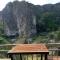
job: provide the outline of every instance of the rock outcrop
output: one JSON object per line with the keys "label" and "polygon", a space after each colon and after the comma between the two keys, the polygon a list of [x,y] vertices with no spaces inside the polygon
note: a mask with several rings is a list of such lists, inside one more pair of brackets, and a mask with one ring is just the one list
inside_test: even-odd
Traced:
{"label": "rock outcrop", "polygon": [[0,12],[0,21],[2,21],[2,12]]}
{"label": "rock outcrop", "polygon": [[30,3],[24,1],[18,2],[20,1],[16,1],[8,3],[4,9],[3,8],[2,15],[4,23],[5,27],[4,25],[5,29],[4,27],[5,31],[4,29],[6,35],[9,36],[17,35],[25,37],[30,37],[36,34],[36,31],[38,33],[48,31],[49,27],[47,24],[48,27],[47,27],[44,25],[45,23],[46,22],[42,20],[45,19],[44,14],[46,17],[47,12],[50,17],[49,13],[50,14],[51,14],[55,17],[53,18],[54,22],[53,22],[56,26],[60,26],[60,3],[54,4],[47,4],[42,6],[38,5],[34,5]]}
{"label": "rock outcrop", "polygon": [[19,34],[19,36],[28,37],[30,37],[36,34],[36,17],[32,8],[32,4],[29,3],[24,1],[19,2],[17,1],[12,2],[14,3],[11,2],[7,4],[3,11],[3,18],[5,26],[5,30],[4,30],[6,35],[9,36],[15,35]]}

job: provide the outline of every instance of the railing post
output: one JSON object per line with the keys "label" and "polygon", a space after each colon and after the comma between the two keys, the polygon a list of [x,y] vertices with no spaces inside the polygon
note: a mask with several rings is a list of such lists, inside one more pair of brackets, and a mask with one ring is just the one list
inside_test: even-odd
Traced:
{"label": "railing post", "polygon": [[49,55],[45,54],[45,60],[48,60],[48,56]]}
{"label": "railing post", "polygon": [[20,59],[22,60],[22,55],[20,53]]}
{"label": "railing post", "polygon": [[9,56],[11,59],[12,60],[13,60],[13,58],[12,54],[9,54]]}

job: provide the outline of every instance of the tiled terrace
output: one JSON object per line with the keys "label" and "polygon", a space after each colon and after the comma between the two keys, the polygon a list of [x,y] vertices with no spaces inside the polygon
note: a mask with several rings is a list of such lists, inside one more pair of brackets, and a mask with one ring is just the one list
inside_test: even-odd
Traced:
{"label": "tiled terrace", "polygon": [[0,59],[1,60],[12,60],[10,59],[4,58],[6,59]]}
{"label": "tiled terrace", "polygon": [[60,60],[60,56],[50,56],[49,55],[48,60]]}
{"label": "tiled terrace", "polygon": [[[50,56],[49,55],[48,60],[60,60],[60,56],[56,57],[58,56]],[[6,59],[0,59],[1,60],[12,60],[10,59],[4,58]]]}
{"label": "tiled terrace", "polygon": [[43,52],[48,53],[49,52],[46,46],[44,45],[46,44],[20,44],[18,45],[17,45],[10,50],[9,53],[37,53],[35,52],[40,53],[38,52],[42,53],[41,52],[45,53]]}

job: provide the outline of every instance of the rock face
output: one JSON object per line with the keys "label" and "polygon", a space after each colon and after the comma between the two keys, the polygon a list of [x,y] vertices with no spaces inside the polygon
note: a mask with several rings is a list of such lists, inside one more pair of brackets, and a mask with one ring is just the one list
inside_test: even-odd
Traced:
{"label": "rock face", "polygon": [[28,3],[24,1],[20,2],[16,1],[12,3],[11,2],[7,4],[3,11],[3,18],[5,26],[5,34],[9,36],[19,34],[20,36],[29,37],[30,37],[36,34],[36,17],[32,8],[31,4]]}
{"label": "rock face", "polygon": [[[47,29],[45,25],[43,24],[46,22],[42,21],[42,18],[45,19],[43,16],[45,15],[43,14],[50,13],[48,14],[53,13],[51,14],[55,13],[54,14],[53,16],[54,16],[54,20],[57,24],[59,24],[60,27],[60,3],[54,4],[47,4],[42,6],[36,5],[34,5],[30,3],[24,1],[18,2],[20,1],[15,1],[12,3],[13,2],[8,3],[4,9],[3,8],[2,15],[3,19],[2,19],[4,23],[4,27],[5,31],[4,29],[6,35],[9,36],[17,35],[25,37],[30,37],[36,34],[36,29],[38,34],[39,33],[43,31],[43,32]],[[54,15],[56,15],[55,17]]]}
{"label": "rock face", "polygon": [[2,12],[0,12],[0,21],[2,21]]}

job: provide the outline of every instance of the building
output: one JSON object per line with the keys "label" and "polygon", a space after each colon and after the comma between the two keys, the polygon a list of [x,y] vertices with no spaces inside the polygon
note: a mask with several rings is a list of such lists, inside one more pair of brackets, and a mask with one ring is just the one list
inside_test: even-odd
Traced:
{"label": "building", "polygon": [[49,52],[45,44],[19,44],[17,45],[11,49],[8,53],[8,54],[11,59],[12,60],[48,60],[48,56]]}

